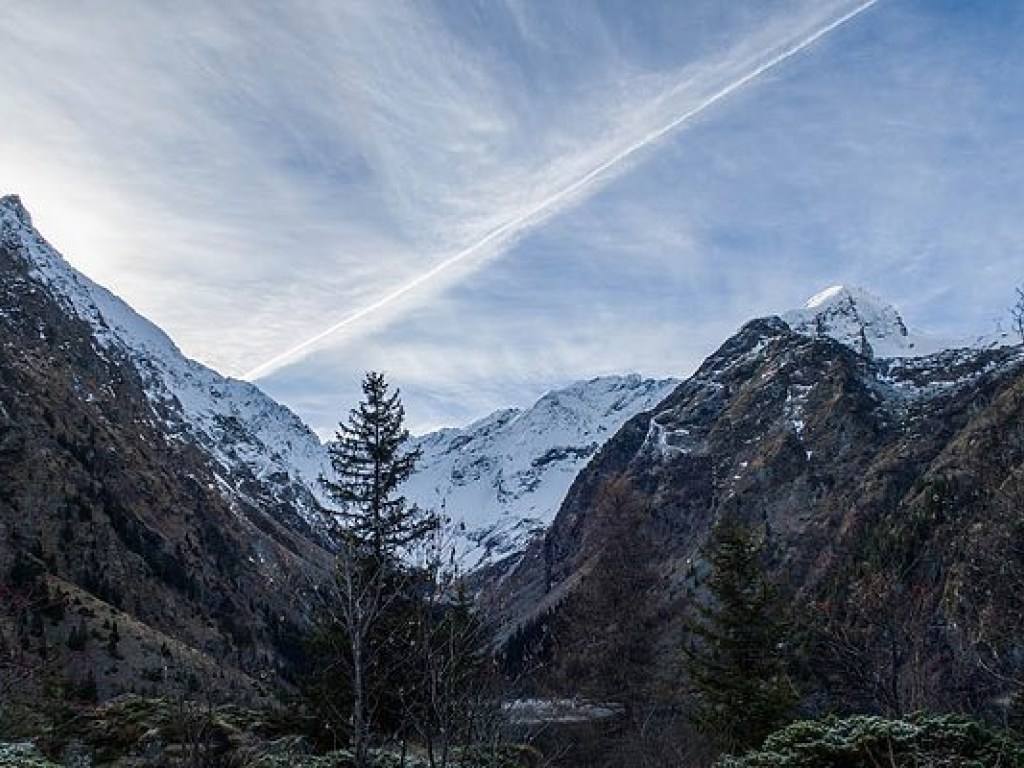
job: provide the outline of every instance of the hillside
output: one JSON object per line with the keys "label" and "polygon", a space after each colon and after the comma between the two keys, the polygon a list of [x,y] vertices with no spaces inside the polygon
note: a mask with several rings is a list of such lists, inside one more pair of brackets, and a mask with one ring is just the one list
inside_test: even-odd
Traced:
{"label": "hillside", "polygon": [[[1023,675],[1016,649],[1022,626],[1019,502],[1024,498],[1024,353],[1019,346],[999,346],[999,339],[939,352],[908,331],[896,311],[864,291],[835,289],[796,313],[749,322],[655,409],[632,419],[601,449],[572,486],[551,527],[489,599],[509,634],[536,634],[538,625],[559,626],[558,616],[603,597],[592,593],[608,580],[593,572],[623,529],[642,532],[651,567],[623,571],[632,624],[653,627],[651,675],[670,678],[679,673],[683,628],[700,591],[705,545],[713,525],[724,517],[748,522],[765,532],[774,553],[772,571],[807,624],[813,695],[852,709],[898,713],[920,708],[981,711],[1013,694]],[[603,485],[617,475],[628,477],[644,504],[621,509],[633,521],[613,529],[597,511]],[[626,625],[614,621],[603,628],[563,626],[555,648],[578,646],[577,632],[616,633]],[[921,356],[883,357],[872,353],[894,349]]]}
{"label": "hillside", "polygon": [[[295,651],[293,630],[308,621],[312,591],[327,575],[330,559],[310,527],[311,503],[306,487],[284,469],[306,452],[306,431],[292,415],[244,383],[228,381],[181,356],[166,337],[109,294],[74,272],[38,234],[16,197],[0,200],[0,528],[0,575],[6,594],[2,636],[70,680],[93,681],[101,698],[132,687],[161,688],[186,678],[250,697],[270,692],[260,681],[280,682]],[[73,631],[85,642],[69,641]]]}

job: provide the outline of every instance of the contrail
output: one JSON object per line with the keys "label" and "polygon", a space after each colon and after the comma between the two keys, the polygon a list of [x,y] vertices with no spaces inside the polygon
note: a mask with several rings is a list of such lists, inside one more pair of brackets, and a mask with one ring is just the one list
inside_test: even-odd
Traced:
{"label": "contrail", "polygon": [[877,4],[881,0],[868,0],[782,51],[680,115],[665,125],[647,134],[617,153],[565,187],[487,233],[480,240],[441,262],[412,280],[368,305],[353,312],[321,332],[277,355],[242,375],[245,380],[253,380],[269,372],[328,337],[385,307],[496,242],[523,232],[529,224],[586,188],[607,172],[644,148],[657,141],[759,77],[797,54]]}

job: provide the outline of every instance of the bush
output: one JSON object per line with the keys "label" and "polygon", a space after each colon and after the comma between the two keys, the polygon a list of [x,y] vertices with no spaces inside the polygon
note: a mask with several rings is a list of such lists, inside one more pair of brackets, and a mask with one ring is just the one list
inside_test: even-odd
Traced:
{"label": "bush", "polygon": [[917,714],[901,720],[890,720],[873,716],[859,716],[793,723],[769,736],[761,748],[739,757],[725,757],[716,764],[718,768],[895,768],[900,765],[918,768],[986,768],[990,766],[1002,766],[1006,768],[1024,768],[1024,744],[1010,733],[988,728],[966,717],[954,715]]}
{"label": "bush", "polygon": [[0,743],[0,768],[60,768],[57,764],[48,761],[33,744],[26,742],[24,743]]}

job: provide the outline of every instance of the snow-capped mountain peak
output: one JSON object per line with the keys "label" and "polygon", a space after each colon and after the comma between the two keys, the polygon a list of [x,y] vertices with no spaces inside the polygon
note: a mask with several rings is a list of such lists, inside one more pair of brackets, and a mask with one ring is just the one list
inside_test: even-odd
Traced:
{"label": "snow-capped mountain peak", "polygon": [[816,294],[807,301],[803,308],[785,313],[782,317],[795,332],[812,336],[828,336],[854,349],[864,355],[885,357],[906,355],[914,349],[914,343],[903,320],[897,310],[890,304],[864,288],[853,286],[834,285]]}
{"label": "snow-capped mountain peak", "polygon": [[462,429],[444,429],[416,438],[413,444],[423,452],[417,470],[402,490],[413,503],[444,511],[458,531],[456,549],[466,567],[472,568],[522,550],[531,537],[549,525],[576,475],[605,442],[631,417],[656,405],[678,386],[677,379],[653,380],[636,375],[599,377],[547,393],[529,408],[500,410]]}
{"label": "snow-capped mountain peak", "polygon": [[928,356],[945,350],[969,347],[982,348],[998,346],[1007,342],[1002,336],[948,337],[909,329],[897,309],[891,304],[865,288],[857,286],[834,285],[823,290],[811,297],[802,308],[784,313],[780,316],[795,332],[812,337],[829,337],[868,357],[881,358],[908,358]]}
{"label": "snow-capped mountain peak", "polygon": [[100,354],[123,356],[137,370],[154,411],[166,422],[167,431],[194,439],[219,466],[217,472],[232,493],[238,493],[246,478],[259,478],[265,486],[277,487],[277,496],[299,511],[310,524],[319,525],[318,508],[309,492],[325,465],[326,453],[316,436],[294,413],[267,396],[250,383],[224,377],[205,366],[184,356],[168,335],[106,289],[78,272],[34,229],[30,214],[16,195],[0,197],[0,242],[25,263],[30,276],[48,290],[69,315],[89,324]]}

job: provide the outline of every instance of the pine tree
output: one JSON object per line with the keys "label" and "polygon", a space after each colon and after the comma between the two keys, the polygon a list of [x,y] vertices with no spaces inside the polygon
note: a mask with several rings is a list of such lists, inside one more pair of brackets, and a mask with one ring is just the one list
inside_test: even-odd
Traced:
{"label": "pine tree", "polygon": [[340,424],[335,441],[329,448],[330,460],[336,479],[321,478],[321,483],[328,493],[340,506],[334,513],[341,524],[346,541],[361,553],[370,554],[380,564],[395,556],[398,550],[427,536],[438,525],[434,516],[408,503],[398,490],[413,472],[420,452],[404,450],[409,434],[403,425],[405,413],[398,390],[391,394],[383,374],[369,371],[362,382],[363,401],[349,413],[348,424]]}
{"label": "pine tree", "polygon": [[67,641],[67,647],[73,651],[81,651],[85,649],[88,641],[88,631],[83,618],[76,626],[71,629]]}
{"label": "pine tree", "polygon": [[797,698],[787,674],[783,652],[787,638],[784,608],[777,585],[772,582],[763,567],[764,541],[753,528],[728,520],[718,526],[711,536],[707,557],[711,567],[706,584],[708,599],[695,607],[699,619],[691,624],[689,641],[685,649],[688,673],[697,701],[693,714],[695,723],[722,748],[732,751],[759,746],[768,734],[787,723],[794,716]]}
{"label": "pine tree", "polygon": [[120,639],[120,635],[118,626],[116,620],[111,624],[108,636],[107,651],[110,656],[115,659],[122,659],[118,646]]}
{"label": "pine tree", "polygon": [[[394,680],[408,664],[408,647],[395,642],[402,637],[412,578],[400,556],[430,535],[437,527],[436,515],[407,504],[398,488],[413,472],[418,452],[404,450],[409,434],[404,425],[404,411],[398,391],[391,393],[382,373],[368,372],[362,383],[364,399],[350,413],[348,422],[339,426],[336,443],[328,449],[335,479],[320,479],[325,489],[338,506],[335,514],[342,538],[337,573],[337,600],[318,640],[321,649],[328,651],[322,667],[339,673],[349,700],[346,712],[338,712],[333,701],[323,702],[338,723],[350,726],[355,765],[359,768],[369,765],[373,730],[385,725]],[[331,684],[315,686],[330,696]]]}

